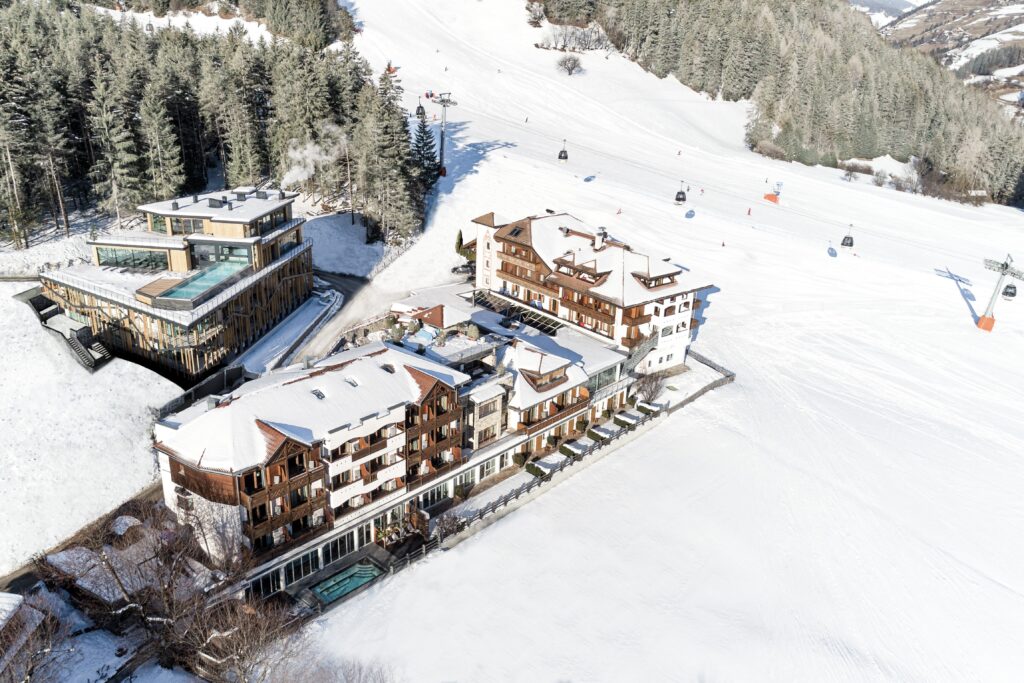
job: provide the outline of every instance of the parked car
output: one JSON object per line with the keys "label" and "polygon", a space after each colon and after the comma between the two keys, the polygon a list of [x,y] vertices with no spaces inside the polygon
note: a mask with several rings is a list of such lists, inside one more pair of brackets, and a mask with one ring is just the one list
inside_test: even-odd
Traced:
{"label": "parked car", "polygon": [[475,264],[471,263],[467,263],[457,266],[453,267],[451,270],[452,274],[465,275],[471,275],[475,274]]}

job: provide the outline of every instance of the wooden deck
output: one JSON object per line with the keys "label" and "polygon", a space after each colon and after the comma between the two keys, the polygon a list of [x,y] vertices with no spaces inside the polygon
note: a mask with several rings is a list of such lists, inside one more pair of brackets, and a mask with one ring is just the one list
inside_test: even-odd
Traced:
{"label": "wooden deck", "polygon": [[149,305],[152,305],[154,299],[178,284],[182,282],[184,278],[171,278],[161,277],[151,282],[136,290],[136,298],[140,301]]}

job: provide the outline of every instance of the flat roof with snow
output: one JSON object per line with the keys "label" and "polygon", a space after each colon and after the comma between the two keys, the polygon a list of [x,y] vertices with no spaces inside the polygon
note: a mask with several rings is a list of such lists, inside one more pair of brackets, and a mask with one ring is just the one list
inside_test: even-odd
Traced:
{"label": "flat roof with snow", "polygon": [[169,217],[194,218],[205,218],[219,222],[228,222],[249,223],[293,202],[297,194],[275,189],[258,190],[251,187],[240,187],[230,191],[211,192],[144,204],[138,207],[139,211]]}

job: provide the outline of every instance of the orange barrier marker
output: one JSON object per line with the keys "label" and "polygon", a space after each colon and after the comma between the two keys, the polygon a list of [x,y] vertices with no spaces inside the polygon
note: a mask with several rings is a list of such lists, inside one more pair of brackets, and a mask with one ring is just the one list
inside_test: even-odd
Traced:
{"label": "orange barrier marker", "polygon": [[777,204],[779,203],[779,197],[773,193],[765,194],[763,198],[768,201]]}
{"label": "orange barrier marker", "polygon": [[977,325],[981,330],[990,332],[994,329],[995,318],[991,316],[981,316],[978,321]]}

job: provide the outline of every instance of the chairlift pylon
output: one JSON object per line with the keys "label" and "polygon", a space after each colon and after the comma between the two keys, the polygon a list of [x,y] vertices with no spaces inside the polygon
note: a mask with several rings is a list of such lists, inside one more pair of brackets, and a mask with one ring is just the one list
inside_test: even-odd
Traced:
{"label": "chairlift pylon", "polygon": [[568,155],[566,147],[566,141],[567,140],[563,139],[563,148],[559,151],[558,156],[559,161],[565,163],[568,159]]}

